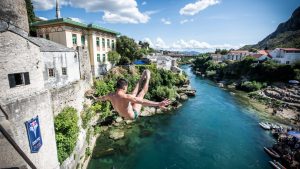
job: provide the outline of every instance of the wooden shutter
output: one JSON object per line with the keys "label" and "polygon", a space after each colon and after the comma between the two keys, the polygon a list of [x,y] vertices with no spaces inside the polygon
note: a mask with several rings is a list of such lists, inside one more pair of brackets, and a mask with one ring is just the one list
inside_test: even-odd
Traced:
{"label": "wooden shutter", "polygon": [[15,87],[16,85],[14,74],[8,74],[8,78],[10,87],[11,88]]}
{"label": "wooden shutter", "polygon": [[24,75],[25,81],[25,85],[31,84],[30,83],[29,72],[25,72]]}

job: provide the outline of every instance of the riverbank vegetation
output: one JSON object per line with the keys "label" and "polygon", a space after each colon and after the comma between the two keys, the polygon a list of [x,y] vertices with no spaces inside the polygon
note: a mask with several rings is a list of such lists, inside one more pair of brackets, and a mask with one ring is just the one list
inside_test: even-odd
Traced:
{"label": "riverbank vegetation", "polygon": [[241,61],[233,61],[217,62],[213,61],[211,57],[207,56],[203,56],[196,59],[193,63],[193,70],[198,71],[204,74],[208,77],[214,80],[219,81],[233,82],[237,83],[237,89],[243,90],[249,92],[258,90],[268,86],[266,85],[275,82],[283,82],[285,83],[292,79],[300,80],[300,62],[293,65],[284,65],[273,62],[275,61],[269,60],[259,64],[255,57],[247,57]]}

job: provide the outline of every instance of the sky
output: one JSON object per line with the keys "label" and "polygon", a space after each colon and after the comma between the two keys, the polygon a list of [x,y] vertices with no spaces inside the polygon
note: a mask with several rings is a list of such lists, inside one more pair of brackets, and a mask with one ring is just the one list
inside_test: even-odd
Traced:
{"label": "sky", "polygon": [[[76,21],[79,21],[87,24],[92,23],[111,29],[136,40],[147,41],[153,48],[160,49],[184,51],[211,51],[217,48],[238,48],[246,44],[254,44],[258,42],[274,31],[280,23],[284,22],[289,19],[295,9],[300,6],[300,0],[60,0],[61,12],[61,16],[65,18],[69,17]],[[55,0],[32,0],[35,10],[35,14],[39,17],[46,19],[55,19]]]}

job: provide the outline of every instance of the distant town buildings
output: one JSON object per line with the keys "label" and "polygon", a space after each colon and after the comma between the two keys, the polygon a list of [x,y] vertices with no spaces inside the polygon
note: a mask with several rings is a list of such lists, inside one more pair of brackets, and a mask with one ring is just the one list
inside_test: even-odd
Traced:
{"label": "distant town buildings", "polygon": [[273,50],[259,50],[254,52],[250,52],[246,50],[234,50],[227,52],[229,53],[224,55],[218,54],[213,54],[215,53],[210,54],[210,58],[211,57],[213,61],[220,62],[228,60],[235,61],[239,61],[243,60],[247,56],[256,58],[257,61],[262,62],[268,60],[273,60],[278,63],[283,64],[293,64],[299,61],[300,61],[300,49],[294,48],[277,48]]}
{"label": "distant town buildings", "polygon": [[161,69],[170,70],[176,73],[182,73],[182,71],[178,66],[177,68],[177,64],[176,60],[178,59],[172,57],[160,54],[156,54],[158,55],[149,55],[143,58],[146,62],[150,62],[156,64],[157,68]]}
{"label": "distant town buildings", "polygon": [[53,41],[74,49],[79,46],[85,48],[89,49],[91,67],[93,75],[96,77],[107,72],[112,66],[108,60],[108,52],[112,50],[116,50],[116,38],[119,33],[99,26],[94,24],[86,24],[74,21],[69,18],[59,18],[45,21],[41,21],[33,23],[32,26],[37,29],[37,36],[43,38]]}

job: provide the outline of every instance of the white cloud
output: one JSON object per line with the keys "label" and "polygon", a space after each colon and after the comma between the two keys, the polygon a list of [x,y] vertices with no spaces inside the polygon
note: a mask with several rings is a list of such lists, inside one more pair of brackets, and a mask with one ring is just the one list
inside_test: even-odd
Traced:
{"label": "white cloud", "polygon": [[145,1],[143,1],[141,5],[146,5],[148,3]]}
{"label": "white cloud", "polygon": [[48,20],[48,18],[42,17],[38,17],[39,19],[44,20]]}
{"label": "white cloud", "polygon": [[159,37],[158,36],[154,45],[154,48],[159,49],[166,49],[170,47],[168,46],[167,46],[163,39]]}
{"label": "white cloud", "polygon": [[40,10],[47,10],[51,9],[55,7],[55,1],[53,0],[41,0],[43,1],[39,0],[32,0],[32,2],[34,6],[35,9]]}
{"label": "white cloud", "polygon": [[154,47],[152,42],[150,38],[147,37],[143,39],[144,42],[148,42],[150,46],[150,47]]}
{"label": "white cloud", "polygon": [[[138,6],[136,0],[88,0],[90,1],[82,0],[61,0],[61,5],[70,6],[78,8],[82,8],[84,9],[88,12],[97,12],[101,11],[104,12],[102,19],[107,22],[112,23],[135,23],[133,24],[142,23],[146,23],[148,22],[150,18],[149,14],[145,12],[143,13],[139,11]],[[53,0],[42,0],[44,1],[37,0],[33,0],[33,4],[36,10],[47,10],[51,9],[55,7],[55,1]]]}
{"label": "white cloud", "polygon": [[188,22],[193,22],[195,20],[193,19],[183,19],[185,20],[181,20],[180,23],[180,24],[184,24]]}
{"label": "white cloud", "polygon": [[70,19],[72,19],[74,21],[83,23],[84,21],[81,19],[80,18],[76,18],[70,17]]}
{"label": "white cloud", "polygon": [[161,22],[167,25],[170,25],[171,23],[171,21],[167,19],[163,18],[162,17]]}
{"label": "white cloud", "polygon": [[245,45],[241,44],[237,45],[224,44],[214,45],[212,45],[206,42],[202,42],[195,40],[185,40],[181,39],[174,42],[170,45],[166,44],[164,40],[162,38],[158,37],[154,43],[152,42],[150,38],[144,38],[144,41],[148,42],[152,48],[159,49],[176,50],[180,51],[189,50],[198,50],[198,51],[202,50],[209,51],[213,51],[217,48],[224,49],[229,49],[234,48],[232,49],[237,49]]}
{"label": "white cloud", "polygon": [[182,8],[180,9],[179,13],[182,15],[194,15],[200,12],[200,11],[205,9],[210,6],[215,5],[220,3],[220,1],[218,0],[198,0],[194,3],[190,3],[186,5]]}

